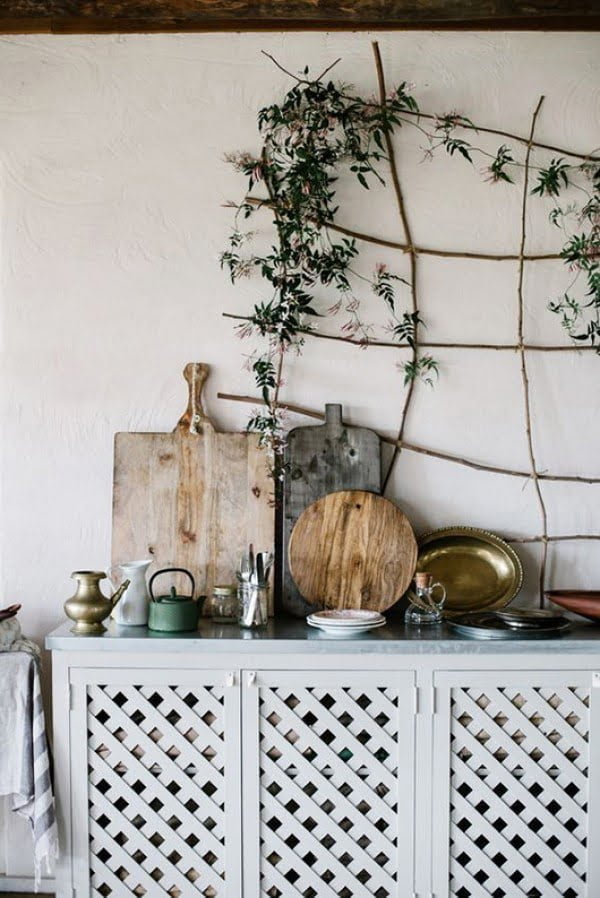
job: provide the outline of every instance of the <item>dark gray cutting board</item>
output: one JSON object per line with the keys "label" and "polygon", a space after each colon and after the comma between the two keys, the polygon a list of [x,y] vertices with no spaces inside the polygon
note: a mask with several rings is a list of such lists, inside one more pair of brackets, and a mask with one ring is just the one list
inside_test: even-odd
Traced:
{"label": "dark gray cutting board", "polygon": [[285,453],[286,471],[278,528],[281,540],[279,555],[281,562],[279,570],[280,604],[285,611],[296,616],[303,616],[315,610],[315,606],[307,603],[299,593],[290,574],[288,559],[288,544],[293,526],[305,508],[322,496],[342,490],[364,490],[381,493],[381,454],[380,439],[376,433],[366,428],[349,426],[342,423],[342,405],[329,403],[325,407],[325,423],[321,425],[300,427],[291,430],[288,435]]}

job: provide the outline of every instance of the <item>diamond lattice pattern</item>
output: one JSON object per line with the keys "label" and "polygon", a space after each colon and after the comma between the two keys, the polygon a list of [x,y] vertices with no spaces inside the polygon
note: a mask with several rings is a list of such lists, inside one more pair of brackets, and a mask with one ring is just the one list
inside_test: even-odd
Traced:
{"label": "diamond lattice pattern", "polygon": [[376,688],[279,688],[261,689],[260,715],[261,799],[261,895],[270,898],[364,898],[397,896],[398,782],[398,694],[394,689]]}
{"label": "diamond lattice pattern", "polygon": [[451,895],[455,898],[583,898],[587,895],[585,882],[588,785],[589,690],[581,688],[536,688],[458,688],[452,690],[451,756]]}
{"label": "diamond lattice pattern", "polygon": [[183,898],[193,895],[215,898],[224,894],[224,776],[223,689],[214,687],[90,685],[88,689],[88,738],[91,894],[96,898],[130,898],[136,896]]}

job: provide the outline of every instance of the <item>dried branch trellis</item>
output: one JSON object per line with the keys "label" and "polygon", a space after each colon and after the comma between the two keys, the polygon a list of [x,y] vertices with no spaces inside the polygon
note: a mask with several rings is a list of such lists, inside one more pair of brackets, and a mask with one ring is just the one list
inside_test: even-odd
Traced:
{"label": "dried branch trellis", "polygon": [[[378,43],[372,43],[378,86],[378,98],[363,105],[373,123],[365,143],[351,135],[355,164],[351,169],[365,188],[367,175],[374,175],[383,183],[372,162],[383,158],[388,162],[402,235],[400,240],[391,240],[338,225],[330,201],[335,194],[324,191],[325,200],[314,204],[300,226],[308,224],[310,241],[321,230],[342,235],[344,246],[330,246],[340,254],[333,268],[326,269],[321,259],[306,276],[307,283],[333,284],[345,294],[350,288],[345,274],[355,253],[355,241],[373,244],[409,255],[410,282],[386,273],[383,266],[370,285],[389,306],[397,323],[392,341],[375,340],[359,322],[356,308],[346,307],[355,317],[354,326],[339,334],[323,333],[304,323],[306,316],[318,314],[311,306],[312,296],[299,288],[299,311],[288,334],[281,335],[288,322],[268,321],[271,306],[256,307],[254,315],[223,315],[245,322],[240,326],[249,332],[254,328],[271,338],[272,358],[255,360],[254,371],[263,399],[220,392],[219,397],[253,404],[264,402],[268,413],[255,415],[250,424],[269,437],[276,456],[285,441],[278,415],[282,409],[320,419],[319,413],[283,402],[280,398],[285,351],[295,338],[300,346],[306,337],[342,342],[352,345],[410,350],[410,360],[403,363],[406,386],[396,438],[380,434],[394,449],[382,486],[385,491],[399,454],[404,450],[489,472],[532,479],[540,512],[540,534],[528,537],[512,537],[514,543],[541,543],[539,591],[541,605],[545,588],[548,544],[555,541],[600,540],[600,534],[549,534],[547,511],[541,481],[600,483],[600,478],[545,473],[538,470],[532,433],[531,393],[528,369],[528,352],[600,351],[600,158],[534,141],[535,128],[544,97],[540,99],[533,113],[528,137],[476,125],[456,112],[442,117],[421,112],[407,92],[405,83],[388,94]],[[474,147],[454,135],[457,129],[494,134],[525,144],[525,161],[519,164],[503,144],[489,166],[492,180],[513,181],[506,170],[515,165],[524,169],[519,254],[502,254],[444,250],[418,246],[413,239],[394,148],[392,123],[401,124],[405,116],[434,121],[436,130],[428,136],[432,147],[442,145],[450,155],[459,154],[470,160]],[[524,423],[530,466],[527,472],[482,463],[406,442],[404,435],[416,381],[437,372],[437,364],[431,356],[420,356],[421,350],[436,348],[511,351],[519,356],[523,393]],[[418,257],[427,256],[518,263],[517,296],[517,341],[511,344],[422,340],[418,287]],[[589,301],[578,302],[567,294],[549,308],[562,316],[562,323],[575,343],[564,345],[537,345],[524,342],[524,263],[553,259],[565,260],[586,273]],[[579,220],[591,225],[589,232],[572,236],[561,253],[526,254],[527,203],[530,192],[557,197],[562,186],[569,185],[565,156],[582,160],[581,168],[595,185]],[[274,106],[260,112],[259,123],[269,122],[272,130],[265,140],[259,163],[248,156],[233,161],[249,178],[250,191],[259,180],[266,185],[266,199],[247,195],[238,208],[248,217],[262,207],[272,211],[282,247],[295,229],[288,209],[293,204],[279,193],[284,177],[279,178],[272,159],[278,148],[274,139],[281,109]],[[235,251],[222,254],[233,281],[244,265],[261,264],[262,272],[285,300],[287,286],[296,276],[298,262],[290,243],[287,255],[242,263]],[[538,169],[538,185],[530,191],[533,149],[544,149],[561,155],[545,169]],[[405,283],[410,292],[409,310],[400,321],[395,312],[392,279]],[[315,80],[292,75],[267,53],[277,67],[296,80],[298,91],[295,103],[300,104],[300,87],[319,84],[332,65]],[[557,208],[550,215],[555,224],[573,210]],[[315,189],[309,180],[300,192],[309,194]],[[235,233],[231,245],[236,251],[239,236]],[[584,310],[592,309],[588,321],[584,320]],[[265,261],[274,266],[265,273]],[[576,332],[583,319],[585,330]],[[371,149],[373,133],[377,147]],[[276,466],[275,476],[284,476]]]}
{"label": "dried branch trellis", "polygon": [[[419,323],[419,311],[417,287],[418,266],[417,261],[418,257],[415,248],[399,176],[394,146],[390,132],[387,128],[384,133],[384,137],[397,204],[406,243],[406,251],[410,257],[410,271],[411,309],[414,325],[411,342],[412,363],[415,367],[418,361]],[[408,381],[408,387],[403,403],[396,441],[388,468],[383,480],[382,492],[385,492],[397,458],[400,451],[408,414],[414,391],[415,377]],[[377,74],[379,97],[380,104],[384,106],[386,98],[386,88],[384,72],[378,43],[373,43],[373,47]]]}
{"label": "dried branch trellis", "polygon": [[529,167],[536,123],[544,98],[540,97],[532,117],[530,133],[526,151],[521,220],[521,239],[520,243],[517,292],[518,296],[518,340],[523,391],[526,436],[531,469],[531,474],[537,497],[540,511],[542,527],[542,544],[539,577],[539,597],[543,599],[547,558],[548,532],[548,518],[546,506],[540,485],[532,434],[530,383],[529,379],[526,353],[523,347],[524,335],[524,295],[523,286],[525,265],[524,258],[526,239],[526,216],[529,181]]}

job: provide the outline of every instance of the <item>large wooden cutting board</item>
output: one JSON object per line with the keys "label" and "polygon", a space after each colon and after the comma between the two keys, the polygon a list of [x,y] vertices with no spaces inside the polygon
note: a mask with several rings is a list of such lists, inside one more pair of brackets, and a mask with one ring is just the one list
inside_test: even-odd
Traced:
{"label": "large wooden cutting board", "polygon": [[[208,375],[208,365],[190,362],[183,371],[189,386],[189,407],[172,433],[116,433],[114,445],[112,563],[148,558],[155,559],[154,569],[175,566],[188,568],[196,579],[196,595],[208,595],[215,583],[233,583],[241,555],[252,541],[257,551],[272,549],[274,537],[274,513],[271,500],[272,487],[264,453],[258,448],[256,435],[244,433],[218,433],[203,410],[202,391]],[[167,592],[171,584],[166,576],[164,583],[157,582],[158,593]],[[188,588],[185,578],[173,581],[181,591]]]}
{"label": "large wooden cutting board", "polygon": [[336,609],[346,608],[385,611],[401,598],[412,580],[417,560],[417,543],[410,523],[400,508],[381,496],[362,491],[341,491],[322,498],[305,509],[295,526],[289,543],[289,558],[292,575],[301,593],[311,604]]}
{"label": "large wooden cutting board", "polygon": [[347,425],[342,422],[342,405],[328,403],[325,407],[325,424],[292,429],[287,438],[285,451],[286,473],[278,529],[280,537],[279,554],[279,578],[282,606],[289,613],[302,616],[313,610],[299,592],[290,573],[287,555],[287,549],[292,529],[304,509],[320,497],[336,491],[358,489],[379,493],[381,486],[381,456],[380,439],[376,433],[366,428]]}

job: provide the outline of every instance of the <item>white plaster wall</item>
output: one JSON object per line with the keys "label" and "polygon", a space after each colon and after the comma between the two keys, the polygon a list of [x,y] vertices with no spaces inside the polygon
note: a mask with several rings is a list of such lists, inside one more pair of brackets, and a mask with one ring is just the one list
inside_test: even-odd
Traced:
{"label": "white plaster wall", "polygon": [[[116,430],[171,430],[186,403],[180,371],[188,360],[211,363],[208,409],[223,429],[243,427],[249,408],[215,400],[217,390],[246,393],[253,388],[240,356],[244,350],[221,311],[244,312],[261,291],[258,281],[232,288],[216,263],[232,221],[224,201],[240,197],[244,182],[222,161],[225,151],[257,148],[256,110],[279,97],[290,81],[259,53],[264,47],[296,71],[307,63],[316,72],[341,55],[336,74],[369,94],[376,88],[369,34],[6,37],[0,40],[0,124],[2,371],[2,561],[0,605],[21,601],[23,628],[39,639],[62,619],[62,604],[74,588],[68,576],[73,569],[106,567],[110,552],[112,437]],[[423,109],[458,110],[483,124],[526,133],[539,94],[547,96],[537,131],[539,139],[586,151],[600,144],[599,41],[595,34],[421,33],[378,34],[389,82],[413,80]],[[518,360],[509,354],[438,352],[442,375],[434,391],[419,385],[408,422],[406,439],[489,463],[527,468]],[[417,242],[441,248],[514,252],[518,246],[520,190],[483,184],[478,172],[454,160],[421,165],[418,141],[404,133],[398,143],[408,208]],[[539,533],[539,515],[532,486],[519,480],[480,473],[406,453],[398,465],[391,494],[403,505],[420,530],[456,522],[513,534]],[[600,360],[595,355],[536,355],[531,361],[535,442],[541,468],[599,476]],[[515,339],[516,265],[425,258],[420,264],[421,307],[430,339],[509,340]],[[318,408],[326,401],[343,401],[352,420],[394,432],[403,398],[395,350],[363,351],[313,340],[287,370],[285,395],[290,401]],[[545,310],[547,299],[566,283],[560,263],[539,263],[526,271],[526,329],[529,340],[562,340],[557,320]],[[600,531],[597,487],[546,487],[551,532]],[[599,544],[581,543],[551,548],[550,576],[555,586],[600,586]],[[401,236],[391,196],[354,190],[348,197],[346,222],[393,237]],[[559,237],[544,224],[548,206],[531,212],[531,250],[557,248]],[[534,591],[536,548],[519,549],[528,569],[527,597]],[[407,274],[407,259],[370,252]],[[372,317],[383,317],[373,301]]]}

